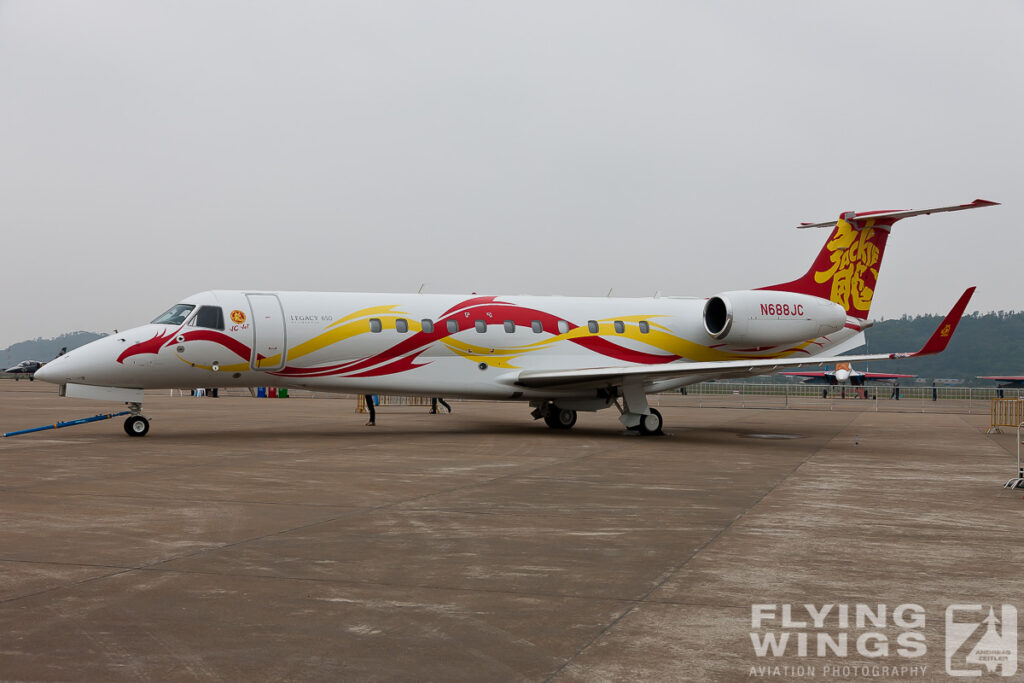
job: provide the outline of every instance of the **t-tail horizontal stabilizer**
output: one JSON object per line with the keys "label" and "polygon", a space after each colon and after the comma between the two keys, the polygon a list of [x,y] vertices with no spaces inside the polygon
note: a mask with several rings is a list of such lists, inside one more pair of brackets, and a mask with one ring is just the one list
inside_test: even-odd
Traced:
{"label": "t-tail horizontal stabilizer", "polygon": [[808,270],[803,276],[788,282],[767,286],[760,289],[809,295],[828,300],[843,307],[849,317],[862,321],[869,319],[870,307],[875,293],[887,243],[892,226],[898,221],[910,217],[995,206],[996,202],[978,199],[972,203],[916,210],[843,212],[838,219],[819,223],[802,223],[801,228],[832,228],[831,233]]}
{"label": "t-tail horizontal stabilizer", "polygon": [[[998,205],[1000,203],[981,199],[977,199],[969,204],[957,205],[918,210],[896,211],[846,212],[841,215],[839,220],[847,221],[856,229],[862,229],[868,225],[875,226],[891,227],[893,223],[904,218],[937,213],[957,211]],[[818,223],[802,223],[797,227],[801,229],[812,228],[833,227],[837,225],[837,220]]]}

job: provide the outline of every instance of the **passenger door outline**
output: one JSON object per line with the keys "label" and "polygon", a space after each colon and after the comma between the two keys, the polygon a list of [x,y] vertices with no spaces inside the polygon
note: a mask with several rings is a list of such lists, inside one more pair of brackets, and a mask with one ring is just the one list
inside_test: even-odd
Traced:
{"label": "passenger door outline", "polygon": [[286,361],[287,339],[283,307],[277,295],[264,293],[246,294],[252,316],[253,336],[253,345],[250,366],[254,371],[274,371],[283,368]]}

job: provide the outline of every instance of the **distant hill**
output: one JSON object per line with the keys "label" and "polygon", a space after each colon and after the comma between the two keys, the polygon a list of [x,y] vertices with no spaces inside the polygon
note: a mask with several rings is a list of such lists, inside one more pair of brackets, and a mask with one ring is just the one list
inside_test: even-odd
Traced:
{"label": "distant hill", "polygon": [[[976,375],[1024,375],[1024,312],[999,311],[985,314],[976,313],[964,316],[947,350],[942,354],[915,359],[886,361],[872,366],[874,371],[914,374],[931,379],[939,378],[964,379],[968,383],[984,386],[992,386],[992,381],[975,380]],[[939,324],[941,317],[928,315],[887,320],[878,322],[866,332],[869,353],[911,351],[918,350]],[[864,353],[863,347],[852,353]]]}
{"label": "distant hill", "polygon": [[[40,338],[16,343],[0,352],[0,362],[13,364],[25,360],[35,360],[46,362],[53,360],[64,346],[69,351],[105,336],[104,334],[82,331],[78,331],[65,334],[55,338],[47,339]],[[0,370],[8,366],[4,365]]]}

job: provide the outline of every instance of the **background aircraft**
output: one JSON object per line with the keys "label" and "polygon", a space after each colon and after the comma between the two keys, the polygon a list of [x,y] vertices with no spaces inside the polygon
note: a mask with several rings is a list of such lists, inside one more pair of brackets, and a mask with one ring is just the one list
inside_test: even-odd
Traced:
{"label": "background aircraft", "polygon": [[100,339],[61,356],[37,372],[39,379],[62,385],[61,395],[126,402],[131,408],[124,429],[131,436],[145,436],[150,425],[142,413],[143,389],[273,386],[351,393],[465,397],[529,402],[533,417],[558,430],[574,426],[578,412],[615,408],[624,427],[648,436],[662,433],[662,416],[647,403],[647,395],[711,379],[769,374],[784,368],[902,358],[939,353],[946,347],[975,289],[968,288],[919,352],[849,356],[837,355],[860,346],[890,229],[896,221],[912,216],[990,206],[994,203],[978,200],[969,204],[914,211],[845,212],[835,221],[801,227],[833,227],[808,272],[796,280],[758,289],[725,291],[709,298],[642,298],[503,296],[219,290],[191,295],[148,324]]}
{"label": "background aircraft", "polygon": [[26,360],[4,370],[3,373],[14,375],[16,381],[22,376],[27,376],[30,381],[34,380],[34,373],[45,364],[34,360]]}
{"label": "background aircraft", "polygon": [[793,376],[806,378],[802,383],[809,384],[825,384],[834,386],[848,382],[854,386],[862,386],[869,382],[891,383],[897,380],[907,378],[916,378],[917,375],[868,372],[861,372],[853,369],[850,363],[836,363],[832,370],[805,372],[783,372],[779,375]]}
{"label": "background aircraft", "polygon": [[1001,383],[998,387],[1002,389],[1009,388],[1024,388],[1024,376],[979,376],[976,378],[980,379],[993,380]]}

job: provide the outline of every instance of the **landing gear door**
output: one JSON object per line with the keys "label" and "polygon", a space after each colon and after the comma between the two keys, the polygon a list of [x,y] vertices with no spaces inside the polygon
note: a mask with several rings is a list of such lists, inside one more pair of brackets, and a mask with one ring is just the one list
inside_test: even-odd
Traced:
{"label": "landing gear door", "polygon": [[253,350],[250,365],[253,370],[264,371],[278,370],[285,366],[286,340],[285,321],[282,306],[276,294],[246,294],[252,314],[253,334]]}

